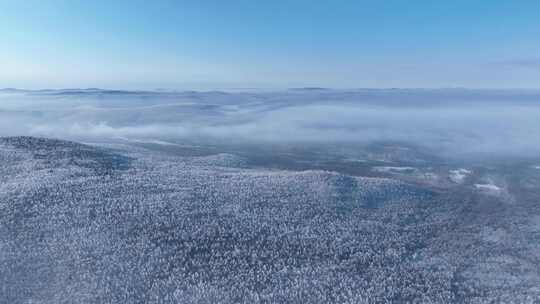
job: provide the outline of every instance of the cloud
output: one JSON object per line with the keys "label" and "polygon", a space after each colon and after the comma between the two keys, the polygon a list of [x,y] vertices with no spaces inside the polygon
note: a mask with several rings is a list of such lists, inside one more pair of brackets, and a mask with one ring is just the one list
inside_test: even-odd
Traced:
{"label": "cloud", "polygon": [[527,91],[416,90],[363,90],[349,91],[317,90],[295,91],[254,93],[191,92],[179,93],[119,92],[111,93],[97,91],[89,93],[45,94],[27,93],[4,95],[0,99],[0,135],[31,135],[82,140],[126,138],[137,140],[206,140],[259,143],[316,143],[327,144],[368,143],[376,141],[397,141],[428,147],[446,155],[460,155],[470,153],[492,153],[522,155],[533,155],[540,152],[540,93]]}

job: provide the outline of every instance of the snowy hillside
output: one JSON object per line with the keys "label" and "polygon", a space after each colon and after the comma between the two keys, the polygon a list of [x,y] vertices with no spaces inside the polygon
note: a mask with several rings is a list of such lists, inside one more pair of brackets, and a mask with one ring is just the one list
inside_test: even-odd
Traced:
{"label": "snowy hillside", "polygon": [[[239,158],[229,155],[202,158],[178,156],[119,145],[115,149],[94,147],[69,142],[28,137],[0,138],[0,270],[1,298],[10,303],[58,303],[68,300],[79,303],[199,303],[251,303],[259,301],[290,303],[355,303],[388,301],[481,302],[496,299],[525,299],[539,296],[540,277],[535,264],[540,255],[533,245],[523,248],[530,255],[509,253],[503,250],[515,245],[512,234],[504,226],[491,228],[485,225],[490,219],[481,213],[474,222],[470,219],[475,211],[469,194],[450,196],[393,179],[356,177],[325,171],[291,171],[234,166]],[[535,230],[538,222],[522,224]],[[513,280],[510,285],[505,281],[511,271]],[[518,237],[537,233],[533,230]]]}

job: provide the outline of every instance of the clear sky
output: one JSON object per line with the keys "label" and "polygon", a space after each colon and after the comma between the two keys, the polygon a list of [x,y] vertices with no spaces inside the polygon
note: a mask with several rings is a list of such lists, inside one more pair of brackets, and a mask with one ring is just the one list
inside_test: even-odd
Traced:
{"label": "clear sky", "polygon": [[157,88],[284,87],[307,86],[342,87],[472,87],[495,88],[540,88],[540,0],[511,1],[477,0],[430,1],[294,0],[167,1],[59,0],[0,0],[0,87],[46,88],[53,87]]}

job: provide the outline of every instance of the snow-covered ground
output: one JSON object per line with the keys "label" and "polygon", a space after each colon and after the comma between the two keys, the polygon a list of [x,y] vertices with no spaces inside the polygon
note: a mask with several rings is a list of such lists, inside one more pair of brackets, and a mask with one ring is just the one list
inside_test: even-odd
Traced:
{"label": "snow-covered ground", "polygon": [[[122,145],[100,148],[56,140],[17,137],[0,140],[0,298],[7,303],[376,303],[456,303],[523,302],[540,297],[540,276],[533,263],[540,258],[537,239],[532,237],[538,227],[534,209],[526,209],[531,219],[514,217],[503,208],[492,208],[500,197],[489,197],[486,213],[482,202],[474,202],[453,192],[434,191],[393,178],[367,178],[320,170],[282,170],[250,167],[243,157],[228,153],[205,156],[179,156]],[[495,189],[495,184],[476,184],[480,191]],[[400,172],[415,168],[397,167]],[[518,224],[531,229],[515,229]]]}
{"label": "snow-covered ground", "polygon": [[404,167],[394,166],[378,166],[373,168],[374,171],[384,173],[389,173],[408,174],[417,172],[417,169],[413,167],[403,166]]}
{"label": "snow-covered ground", "polygon": [[492,184],[475,184],[474,186],[479,190],[487,192],[496,194],[501,192],[502,190],[499,186]]}
{"label": "snow-covered ground", "polygon": [[472,171],[466,169],[460,168],[461,169],[451,170],[449,172],[449,179],[453,182],[459,184],[463,183],[467,177],[471,174],[472,174]]}

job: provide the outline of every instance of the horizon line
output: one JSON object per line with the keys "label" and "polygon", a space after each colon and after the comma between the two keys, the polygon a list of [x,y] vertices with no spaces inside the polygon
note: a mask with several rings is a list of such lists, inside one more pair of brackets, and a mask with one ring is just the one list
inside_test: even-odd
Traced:
{"label": "horizon line", "polygon": [[375,91],[424,90],[430,90],[434,91],[441,90],[487,91],[536,91],[540,92],[540,88],[500,88],[478,87],[356,87],[344,88],[308,86],[304,87],[292,87],[274,88],[252,87],[245,87],[217,88],[204,90],[198,89],[178,89],[166,88],[144,89],[109,88],[89,87],[85,88],[81,87],[47,88],[31,89],[16,87],[8,87],[0,88],[0,92],[12,91],[13,92],[41,92],[54,91],[58,92],[62,91],[109,92],[120,93],[124,92],[137,93],[177,93],[188,92],[207,93],[211,92],[246,91],[273,91],[277,92],[290,91],[357,91],[368,90]]}

